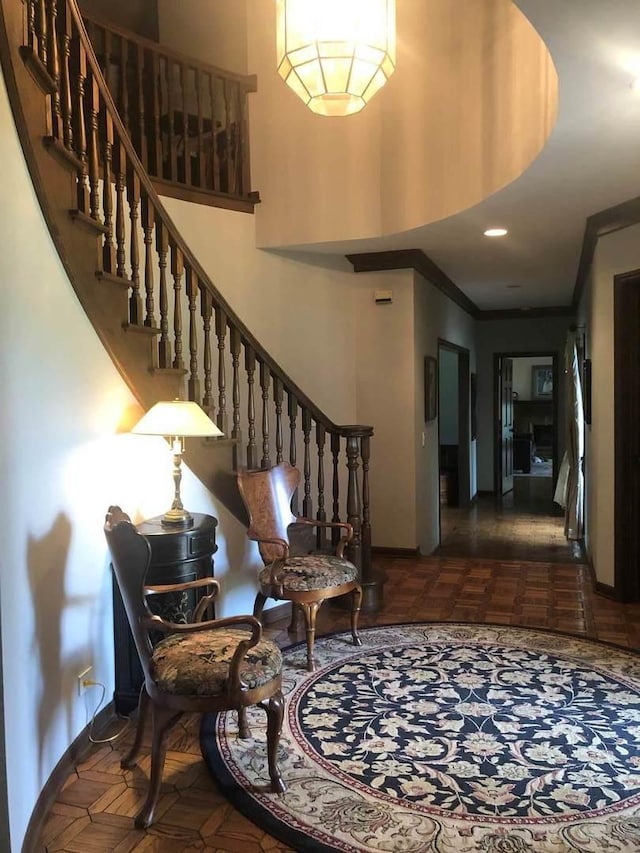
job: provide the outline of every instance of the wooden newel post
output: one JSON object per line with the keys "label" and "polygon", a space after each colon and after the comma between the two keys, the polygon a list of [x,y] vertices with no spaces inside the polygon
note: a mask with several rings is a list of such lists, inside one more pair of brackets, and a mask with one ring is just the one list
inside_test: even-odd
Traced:
{"label": "wooden newel post", "polygon": [[348,474],[347,501],[347,522],[353,527],[353,538],[348,547],[348,558],[361,572],[362,566],[361,533],[361,504],[358,483],[358,473],[359,442],[357,434],[349,434],[347,438],[346,447]]}
{"label": "wooden newel post", "polygon": [[[373,433],[372,427],[343,427],[342,431],[346,438],[347,465],[348,469],[347,520],[353,527],[354,535],[348,555],[350,560],[358,567],[363,591],[362,610],[370,612],[377,611],[382,605],[384,577],[372,566],[371,549],[370,502],[369,481],[370,439]],[[361,459],[362,465],[362,489],[360,490],[358,471]]]}

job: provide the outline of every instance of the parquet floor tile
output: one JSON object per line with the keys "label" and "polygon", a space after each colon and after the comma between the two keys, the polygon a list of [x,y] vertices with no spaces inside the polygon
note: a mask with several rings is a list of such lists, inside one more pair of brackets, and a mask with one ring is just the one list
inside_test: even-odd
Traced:
{"label": "parquet floor tile", "polygon": [[[361,626],[423,620],[480,622],[548,628],[640,649],[640,604],[624,605],[595,594],[588,568],[582,563],[579,550],[564,539],[563,519],[549,511],[549,504],[536,500],[522,503],[522,492],[536,488],[529,485],[504,501],[480,500],[471,511],[448,509],[443,513],[441,546],[433,557],[375,557],[376,568],[385,572],[384,607],[377,613],[361,613]],[[198,715],[185,715],[170,736],[157,822],[147,831],[134,830],[133,819],[146,792],[149,770],[149,738],[147,733],[140,762],[134,769],[123,771],[118,763],[133,739],[133,726],[113,743],[95,745],[66,781],[44,821],[40,850],[49,853],[196,853],[281,853],[291,850],[259,829],[233,808],[222,795],[200,757]],[[319,634],[349,629],[349,611],[328,603],[318,611],[317,629]],[[282,646],[305,639],[301,625],[289,636],[287,619],[266,627],[265,631]],[[117,720],[107,735],[123,724]]]}

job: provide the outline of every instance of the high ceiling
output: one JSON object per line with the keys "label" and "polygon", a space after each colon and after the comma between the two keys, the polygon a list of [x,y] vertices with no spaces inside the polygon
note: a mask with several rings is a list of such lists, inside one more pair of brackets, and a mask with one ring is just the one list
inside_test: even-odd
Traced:
{"label": "high ceiling", "polygon": [[[344,253],[384,251],[394,249],[421,249],[480,310],[491,310],[569,306],[572,301],[587,217],[640,195],[640,91],[630,88],[635,71],[640,77],[640,0],[514,0],[547,45],[559,75],[559,110],[557,123],[545,147],[528,169],[513,183],[467,211],[414,230],[389,237],[340,245]],[[483,236],[483,229],[498,224],[510,229],[507,237],[492,240]]]}

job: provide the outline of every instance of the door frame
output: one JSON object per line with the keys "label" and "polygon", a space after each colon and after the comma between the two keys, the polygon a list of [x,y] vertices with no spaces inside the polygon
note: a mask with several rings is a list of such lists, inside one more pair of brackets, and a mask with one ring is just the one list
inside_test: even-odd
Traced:
{"label": "door frame", "polygon": [[614,275],[614,321],[613,325],[614,373],[614,596],[623,601],[640,601],[640,545],[637,532],[638,518],[637,513],[640,488],[638,484],[638,467],[640,456],[640,445],[636,432],[640,419],[640,402],[636,392],[640,385],[640,372],[632,355],[637,349],[637,322],[640,315],[640,269]]}
{"label": "door frame", "polygon": [[[458,502],[458,507],[467,509],[472,503],[471,486],[471,467],[470,463],[471,447],[471,424],[470,420],[471,412],[470,389],[470,350],[442,338],[438,338],[438,351],[442,348],[458,354]],[[440,409],[438,405],[438,454],[440,455]],[[461,453],[461,448],[467,449]],[[440,459],[439,463],[438,470],[440,470]]]}
{"label": "door frame", "polygon": [[515,359],[519,358],[552,357],[553,385],[554,392],[552,399],[553,425],[553,448],[552,471],[553,490],[555,486],[559,469],[558,450],[559,370],[559,353],[555,350],[544,350],[542,351],[502,351],[493,353],[493,447],[494,469],[494,493],[497,497],[501,495],[502,479],[502,459],[500,450],[502,437],[500,402],[500,359],[505,358]]}

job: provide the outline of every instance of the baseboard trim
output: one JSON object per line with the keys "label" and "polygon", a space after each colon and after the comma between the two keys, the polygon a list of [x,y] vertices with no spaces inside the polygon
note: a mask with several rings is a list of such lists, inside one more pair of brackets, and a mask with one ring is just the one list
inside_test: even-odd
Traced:
{"label": "baseboard trim", "polygon": [[419,548],[412,549],[408,548],[374,546],[372,546],[372,556],[378,555],[381,556],[392,556],[402,558],[415,558],[420,557],[420,553]]}
{"label": "baseboard trim", "polygon": [[[37,799],[30,818],[22,845],[22,853],[41,853],[42,847],[40,840],[46,818],[61,789],[70,774],[75,768],[88,754],[92,745],[88,738],[91,723],[89,723],[74,740],[63,754],[45,783]],[[95,716],[94,726],[99,730],[106,726],[109,722],[116,718],[113,701]]]}
{"label": "baseboard trim", "polygon": [[595,570],[591,556],[587,550],[584,537],[579,540],[585,561],[588,567],[591,584],[593,591],[611,600],[620,601],[620,598],[616,591],[615,587],[598,581],[596,575]]}
{"label": "baseboard trim", "polygon": [[594,585],[594,588],[597,593],[605,597],[618,601],[620,600],[613,586],[596,581]]}
{"label": "baseboard trim", "polygon": [[290,618],[291,612],[291,602],[284,602],[271,608],[263,611],[261,618],[262,623],[267,626],[286,618]]}

